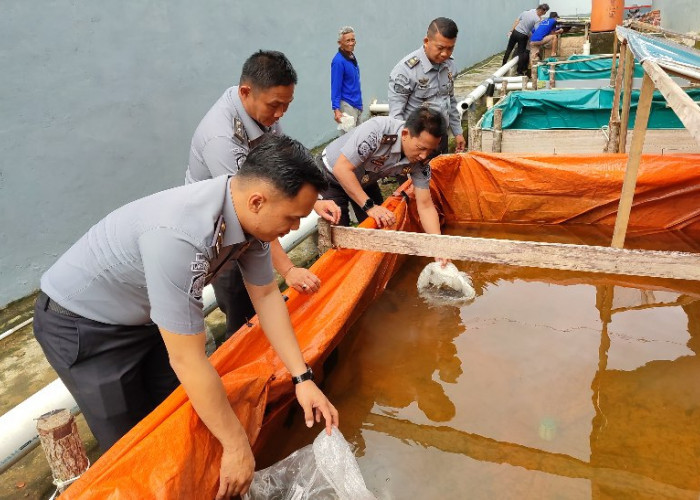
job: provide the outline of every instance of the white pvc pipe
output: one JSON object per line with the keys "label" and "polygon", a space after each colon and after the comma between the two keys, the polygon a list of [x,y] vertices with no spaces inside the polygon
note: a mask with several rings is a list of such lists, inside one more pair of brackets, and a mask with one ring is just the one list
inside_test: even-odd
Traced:
{"label": "white pvc pipe", "polygon": [[75,409],[77,404],[62,382],[57,379],[0,417],[0,456],[0,474],[38,445],[39,439],[36,429],[35,419],[48,412],[58,408]]}
{"label": "white pvc pipe", "polygon": [[495,72],[494,71],[493,75],[485,80],[477,87],[463,100],[458,103],[457,108],[460,113],[460,117],[471,105],[471,104],[484,95],[489,84],[494,84],[494,78],[501,77],[507,73],[517,62],[519,57],[515,56],[509,61]]}
{"label": "white pvc pipe", "polygon": [[389,113],[389,104],[387,103],[380,103],[374,102],[372,103],[371,103],[369,108],[370,112],[370,114]]}
{"label": "white pvc pipe", "polygon": [[[57,379],[10,410],[0,417],[0,474],[7,469],[39,444],[39,440],[36,428],[35,420],[46,412],[61,408],[72,409],[75,414],[78,410],[75,401],[60,379]],[[287,252],[294,248],[317,230],[318,213],[312,211],[310,215],[300,220],[300,227],[281,238],[280,242],[283,248]],[[211,285],[203,290],[203,309],[206,315],[216,307],[216,300]],[[9,331],[8,335],[32,320],[28,320]]]}

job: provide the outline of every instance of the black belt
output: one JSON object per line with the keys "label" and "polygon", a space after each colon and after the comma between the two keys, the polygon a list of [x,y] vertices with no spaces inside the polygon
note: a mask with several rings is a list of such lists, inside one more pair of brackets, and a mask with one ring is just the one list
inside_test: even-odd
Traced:
{"label": "black belt", "polygon": [[51,311],[67,316],[75,318],[83,317],[63,307],[54,301],[43,292],[41,292],[41,295],[46,298],[46,308]]}

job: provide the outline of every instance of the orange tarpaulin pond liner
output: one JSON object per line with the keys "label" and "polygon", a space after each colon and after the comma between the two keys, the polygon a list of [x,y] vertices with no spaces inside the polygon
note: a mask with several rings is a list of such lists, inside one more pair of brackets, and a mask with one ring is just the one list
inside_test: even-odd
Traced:
{"label": "orange tarpaulin pond liner", "polygon": [[[475,153],[442,156],[433,160],[432,194],[440,214],[448,223],[491,222],[557,224],[570,223],[613,225],[627,159],[626,155],[586,156],[527,156]],[[77,481],[61,497],[69,499],[213,498],[217,489],[221,448],[194,412],[183,389],[179,387],[162,404],[110,449]],[[312,296],[299,295],[293,290],[288,291],[288,309],[305,358],[319,373],[323,362],[364,309],[380,295],[403,257],[375,252],[333,249],[325,253],[311,268],[324,283],[320,291]],[[266,445],[259,438],[261,430],[295,402],[290,376],[273,351],[254,318],[252,327],[245,326],[211,356],[210,360],[221,376],[230,401],[255,448]],[[629,229],[650,230],[693,228],[700,229],[700,155],[643,156]],[[397,230],[418,231],[416,204],[394,195],[384,204],[397,214]],[[410,181],[401,188],[411,195]],[[375,227],[370,218],[362,226]]]}

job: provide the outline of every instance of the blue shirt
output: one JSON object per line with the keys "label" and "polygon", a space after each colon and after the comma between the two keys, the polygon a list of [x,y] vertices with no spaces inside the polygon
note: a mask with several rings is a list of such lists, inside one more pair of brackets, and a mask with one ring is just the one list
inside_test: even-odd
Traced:
{"label": "blue shirt", "polygon": [[540,23],[533,31],[531,37],[531,41],[541,41],[546,36],[556,29],[557,18],[548,18],[540,22]]}
{"label": "blue shirt", "polygon": [[343,100],[355,108],[362,110],[362,98],[360,84],[360,73],[358,64],[356,59],[350,59],[345,55],[339,49],[332,61],[331,66],[331,102],[333,110],[340,109],[340,101]]}

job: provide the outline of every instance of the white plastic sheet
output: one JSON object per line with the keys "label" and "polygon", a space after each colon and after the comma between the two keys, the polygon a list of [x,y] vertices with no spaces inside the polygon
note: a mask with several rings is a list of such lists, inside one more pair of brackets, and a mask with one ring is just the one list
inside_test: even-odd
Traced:
{"label": "white plastic sheet", "polygon": [[279,462],[266,469],[256,472],[248,493],[243,496],[243,500],[377,500],[366,487],[356,460],[348,444],[338,429],[334,427],[330,436],[323,430],[312,444],[298,450]]}

